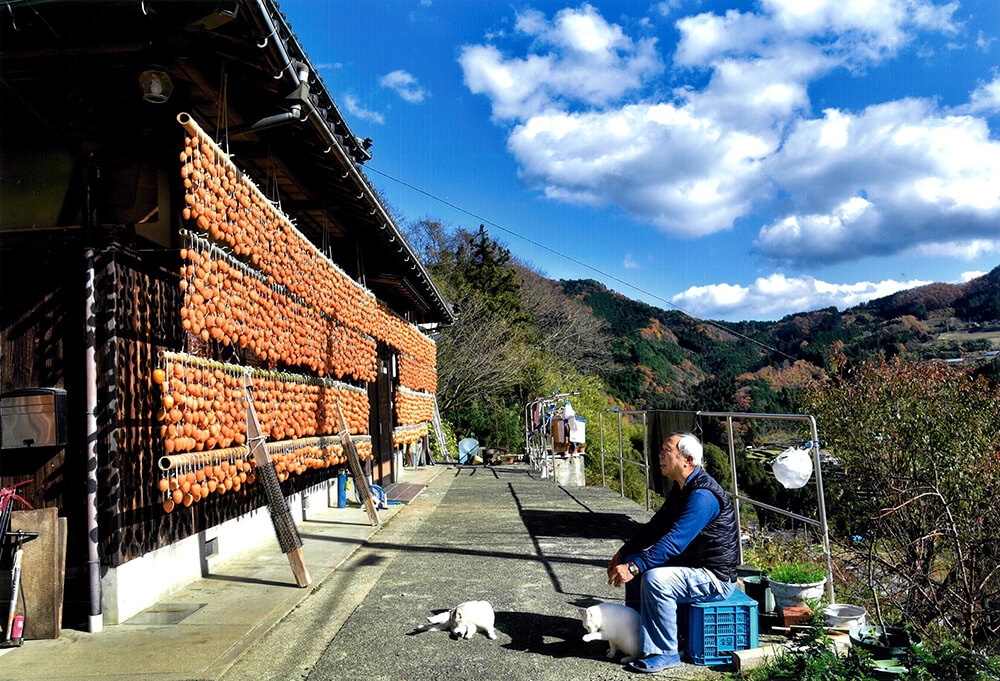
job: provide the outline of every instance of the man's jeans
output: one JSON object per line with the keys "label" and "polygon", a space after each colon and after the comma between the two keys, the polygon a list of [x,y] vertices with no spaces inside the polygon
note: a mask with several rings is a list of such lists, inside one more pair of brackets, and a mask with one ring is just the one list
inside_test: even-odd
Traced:
{"label": "man's jeans", "polygon": [[735,588],[735,582],[720,582],[708,569],[681,567],[660,567],[646,571],[626,584],[626,605],[640,612],[640,645],[641,655],[665,655],[668,663],[680,662],[677,634],[677,604],[723,600],[731,595]]}

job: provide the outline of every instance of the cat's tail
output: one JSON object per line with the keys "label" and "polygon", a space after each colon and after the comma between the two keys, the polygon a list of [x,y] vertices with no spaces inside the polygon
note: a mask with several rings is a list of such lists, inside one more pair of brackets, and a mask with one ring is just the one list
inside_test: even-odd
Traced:
{"label": "cat's tail", "polygon": [[413,635],[429,631],[444,631],[448,629],[445,623],[429,623],[427,624],[419,625],[412,631],[407,634],[409,635]]}

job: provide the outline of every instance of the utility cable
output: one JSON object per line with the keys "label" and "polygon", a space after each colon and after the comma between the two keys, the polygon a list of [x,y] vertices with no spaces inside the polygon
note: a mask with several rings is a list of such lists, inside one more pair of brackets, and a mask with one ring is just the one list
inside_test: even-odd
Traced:
{"label": "utility cable", "polygon": [[670,306],[694,319],[715,327],[725,332],[738,337],[769,351],[778,354],[794,361],[796,358],[782,351],[711,320],[704,319],[679,305],[639,286],[544,244],[534,240],[473,212],[400,179],[376,169],[366,164],[365,169],[410,189],[515,237],[558,256]]}

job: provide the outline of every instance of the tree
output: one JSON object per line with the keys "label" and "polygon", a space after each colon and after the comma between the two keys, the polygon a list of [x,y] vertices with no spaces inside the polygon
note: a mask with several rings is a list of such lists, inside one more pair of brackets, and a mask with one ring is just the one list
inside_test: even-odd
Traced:
{"label": "tree", "polygon": [[814,388],[807,397],[811,412],[816,416],[828,448],[844,467],[845,476],[832,479],[832,495],[840,500],[830,510],[865,541],[852,547],[861,565],[871,564],[873,591],[882,610],[919,628],[926,637],[955,636],[967,646],[998,647],[1000,614],[1000,503],[1000,392],[983,379],[941,364],[910,364],[878,361],[863,363],[837,376],[832,383]]}
{"label": "tree", "polygon": [[597,318],[585,304],[564,294],[559,284],[538,274],[525,266],[516,266],[514,270],[519,286],[523,307],[530,317],[541,346],[550,354],[572,365],[582,374],[596,374],[606,369],[611,359],[611,355],[605,334],[607,323]]}
{"label": "tree", "polygon": [[456,323],[443,331],[437,346],[438,362],[438,394],[441,411],[447,411],[467,407],[475,403],[486,404],[497,401],[517,383],[530,361],[530,357],[519,335],[510,331],[515,322],[510,314],[493,310],[484,295],[468,294],[459,301],[460,314]]}

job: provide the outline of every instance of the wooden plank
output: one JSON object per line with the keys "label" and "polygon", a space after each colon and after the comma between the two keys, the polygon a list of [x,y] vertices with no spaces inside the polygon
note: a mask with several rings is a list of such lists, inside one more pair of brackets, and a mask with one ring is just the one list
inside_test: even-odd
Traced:
{"label": "wooden plank", "polygon": [[[61,571],[58,565],[59,553],[59,534],[58,511],[54,507],[23,511],[13,511],[11,515],[11,531],[38,532],[38,537],[25,543],[22,561],[21,588],[27,608],[24,633],[24,639],[57,639],[61,632],[61,598],[62,586],[59,579]],[[19,597],[16,612],[24,616],[24,607]],[[9,598],[9,587],[3,594]]]}
{"label": "wooden plank", "polygon": [[338,399],[337,404],[337,412],[340,428],[340,437],[349,466],[359,496],[365,507],[373,526],[379,525],[380,521],[378,513],[371,496],[369,484],[361,469],[360,462],[355,446],[351,439],[350,432],[342,412],[341,406]]}
{"label": "wooden plank", "polygon": [[302,542],[281,489],[274,467],[266,451],[263,435],[253,403],[252,394],[249,385],[244,383],[247,423],[247,440],[250,445],[260,482],[265,492],[273,525],[282,551],[286,553],[298,586],[303,588],[312,583],[301,552]]}
{"label": "wooden plank", "polygon": [[61,635],[61,628],[65,591],[66,559],[68,528],[68,520],[64,517],[59,517],[57,521],[58,528],[57,551],[57,559],[56,563],[57,573],[57,578],[56,615],[55,619],[56,627],[56,639]]}
{"label": "wooden plank", "polygon": [[305,564],[302,548],[300,547],[288,552],[287,556],[298,586],[302,588],[310,585],[311,579]]}

